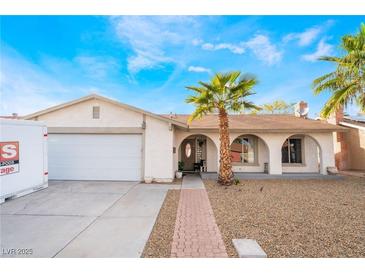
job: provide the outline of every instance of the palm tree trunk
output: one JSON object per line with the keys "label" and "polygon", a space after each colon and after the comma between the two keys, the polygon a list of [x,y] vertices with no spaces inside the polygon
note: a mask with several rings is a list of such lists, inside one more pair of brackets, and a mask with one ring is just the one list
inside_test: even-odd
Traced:
{"label": "palm tree trunk", "polygon": [[233,183],[233,177],[231,161],[230,145],[229,128],[228,114],[224,108],[220,108],[219,111],[219,117],[220,151],[220,158],[219,162],[220,162],[219,170],[218,183],[225,185],[229,185]]}

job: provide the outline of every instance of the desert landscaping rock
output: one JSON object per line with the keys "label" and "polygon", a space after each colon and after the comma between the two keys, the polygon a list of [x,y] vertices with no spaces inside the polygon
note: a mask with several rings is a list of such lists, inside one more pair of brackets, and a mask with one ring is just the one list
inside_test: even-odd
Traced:
{"label": "desert landscaping rock", "polygon": [[234,185],[227,187],[221,186],[213,181],[206,181],[205,184],[218,226],[222,234],[229,257],[238,257],[231,240],[247,238],[256,240],[269,257],[365,257],[365,179],[359,178],[347,177],[343,180],[314,180],[286,181],[276,180],[266,181],[254,180],[242,181],[238,186]]}
{"label": "desert landscaping rock", "polygon": [[143,252],[142,257],[149,258],[169,258],[171,253],[171,247],[174,231],[175,223],[180,194],[180,190],[168,190],[165,200],[162,206],[155,224],[153,230],[145,247]]}

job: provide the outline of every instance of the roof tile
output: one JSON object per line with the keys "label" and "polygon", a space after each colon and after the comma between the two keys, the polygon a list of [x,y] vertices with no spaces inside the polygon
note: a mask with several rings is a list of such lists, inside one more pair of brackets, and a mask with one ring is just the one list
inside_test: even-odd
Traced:
{"label": "roof tile", "polygon": [[[229,116],[229,124],[231,130],[237,129],[242,130],[311,130],[316,131],[321,130],[336,131],[343,130],[342,127],[330,124],[324,121],[300,118],[293,115],[265,114],[233,114]],[[188,126],[192,129],[218,129],[218,114],[208,114],[202,118],[194,121]],[[172,120],[187,123],[189,115],[185,114],[180,114],[173,116]],[[171,118],[170,115],[161,115],[167,118]]]}

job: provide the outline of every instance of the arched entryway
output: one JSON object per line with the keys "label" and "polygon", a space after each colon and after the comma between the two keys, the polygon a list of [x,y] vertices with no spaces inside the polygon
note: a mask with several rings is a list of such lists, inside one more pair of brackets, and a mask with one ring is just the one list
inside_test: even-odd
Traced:
{"label": "arched entryway", "polygon": [[236,172],[269,173],[269,148],[265,141],[257,135],[251,134],[244,134],[240,135],[234,139],[231,145],[231,150],[232,168],[234,172]]}
{"label": "arched entryway", "polygon": [[205,135],[201,134],[195,134],[186,137],[182,141],[178,148],[178,162],[183,163],[183,171],[190,172],[217,172],[218,168],[218,158],[217,148],[215,144],[212,139]]}
{"label": "arched entryway", "polygon": [[295,134],[297,135],[292,135],[286,138],[282,146],[281,152],[281,156],[282,168],[283,173],[320,173],[322,164],[322,152],[321,147],[319,143],[316,139],[309,135],[305,134]]}

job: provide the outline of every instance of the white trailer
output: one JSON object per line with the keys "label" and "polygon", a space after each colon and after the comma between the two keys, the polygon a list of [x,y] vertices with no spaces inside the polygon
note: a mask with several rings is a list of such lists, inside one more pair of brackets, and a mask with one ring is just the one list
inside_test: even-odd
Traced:
{"label": "white trailer", "polygon": [[22,196],[47,187],[48,183],[47,156],[47,128],[44,123],[36,121],[15,120],[7,119],[0,119],[0,203],[4,203],[5,199],[10,199]]}

